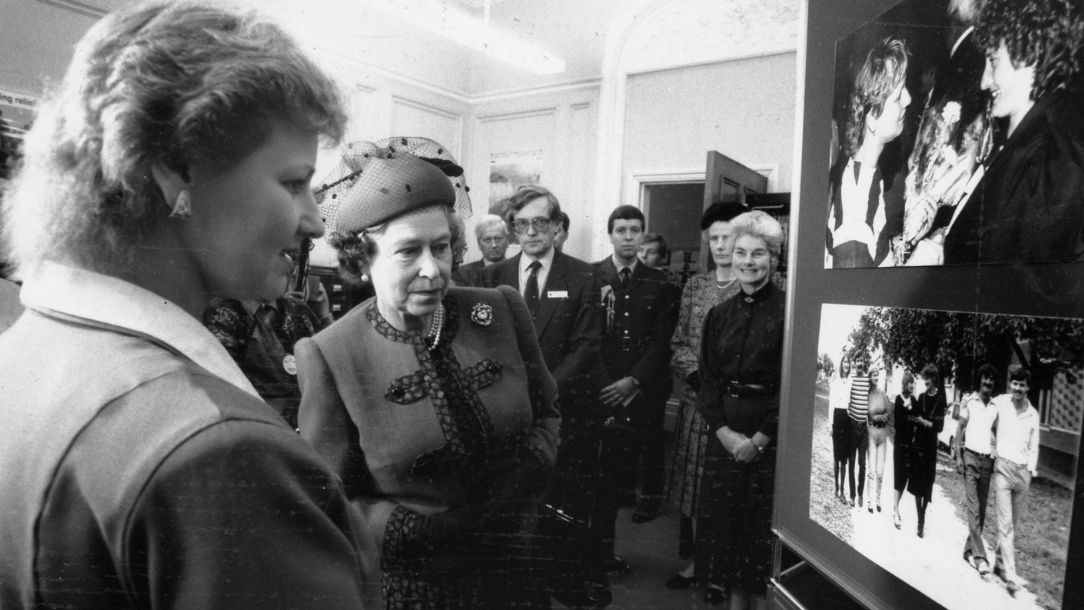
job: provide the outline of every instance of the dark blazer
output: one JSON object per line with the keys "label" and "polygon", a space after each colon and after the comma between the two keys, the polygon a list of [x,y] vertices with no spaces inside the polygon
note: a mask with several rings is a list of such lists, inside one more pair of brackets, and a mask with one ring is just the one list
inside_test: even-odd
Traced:
{"label": "dark blazer", "polygon": [[621,286],[620,278],[611,256],[595,263],[604,283],[601,300],[601,311],[603,318],[603,333],[599,351],[613,381],[629,375],[636,379],[643,394],[652,398],[669,396],[672,389],[672,378],[668,365],[671,355],[669,341],[676,324],[678,299],[675,286],[667,281],[666,273],[639,263],[634,267],[627,289]]}
{"label": "dark blazer", "polygon": [[1084,259],[1084,113],[1080,112],[1077,96],[1056,90],[1043,95],[1028,112],[989,165],[946,238],[944,248],[945,264],[1078,262]]}
{"label": "dark blazer", "polygon": [[[539,308],[534,323],[544,360],[557,383],[563,416],[569,414],[567,410],[575,404],[584,405],[595,403],[598,392],[607,384],[599,355],[599,341],[601,333],[601,318],[599,314],[600,290],[601,283],[595,268],[591,264],[555,251],[552,268],[548,274],[545,286],[541,287]],[[483,275],[486,288],[507,285],[519,290],[519,266],[522,253],[484,268]],[[568,294],[564,296],[549,295],[563,292]]]}
{"label": "dark blazer", "polygon": [[461,266],[452,273],[451,277],[457,287],[485,287],[483,280],[482,273],[485,266],[485,259],[478,260]]}

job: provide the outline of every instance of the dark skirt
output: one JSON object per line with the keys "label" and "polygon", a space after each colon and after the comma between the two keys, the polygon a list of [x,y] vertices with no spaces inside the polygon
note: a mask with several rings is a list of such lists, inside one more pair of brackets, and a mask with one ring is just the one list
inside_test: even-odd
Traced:
{"label": "dark skirt", "polygon": [[928,502],[932,497],[932,487],[936,473],[937,451],[936,446],[912,446],[909,453],[909,470],[907,484],[907,490],[915,496],[925,498]]}
{"label": "dark skirt", "polygon": [[893,482],[895,491],[903,492],[907,487],[908,479],[911,468],[911,454],[909,446],[893,442]]}
{"label": "dark skirt", "polygon": [[833,409],[832,434],[834,457],[836,462],[846,462],[853,454],[854,449],[853,444],[853,420],[850,418],[846,409]]}
{"label": "dark skirt", "polygon": [[701,509],[696,531],[696,575],[701,581],[741,589],[754,594],[764,595],[772,561],[771,521],[774,483],[775,447],[766,448],[758,461],[748,464],[736,462],[715,438],[708,446],[701,492]]}
{"label": "dark skirt", "polygon": [[450,567],[447,558],[436,558],[430,561],[423,558],[395,568],[382,570],[382,590],[385,610],[469,610],[540,609],[549,608],[549,594],[543,590],[541,570],[533,559],[535,543],[529,535],[495,535],[468,537],[455,552],[461,558]]}

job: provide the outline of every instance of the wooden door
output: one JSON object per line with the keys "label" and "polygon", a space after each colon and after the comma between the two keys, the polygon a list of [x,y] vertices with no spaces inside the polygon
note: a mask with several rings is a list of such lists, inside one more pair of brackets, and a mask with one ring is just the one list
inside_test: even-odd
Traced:
{"label": "wooden door", "polygon": [[[767,177],[716,151],[708,151],[707,156],[703,207],[705,209],[716,201],[736,201],[745,203],[748,194],[761,194],[767,192]],[[709,269],[709,252],[706,241],[702,236],[699,260],[699,269]]]}

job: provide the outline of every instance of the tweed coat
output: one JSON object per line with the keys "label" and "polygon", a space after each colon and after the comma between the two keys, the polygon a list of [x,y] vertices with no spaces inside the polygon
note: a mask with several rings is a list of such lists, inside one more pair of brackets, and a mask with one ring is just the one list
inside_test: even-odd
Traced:
{"label": "tweed coat", "polygon": [[[295,345],[302,395],[300,432],[344,479],[348,495],[363,516],[365,547],[374,550],[362,557],[370,601],[387,600],[388,592],[411,584],[388,581],[406,564],[422,560],[426,579],[451,574],[471,559],[466,550],[452,550],[441,556],[412,558],[405,549],[422,534],[414,526],[418,515],[432,515],[477,502],[517,459],[537,463],[540,474],[550,471],[556,460],[559,419],[555,406],[556,387],[544,364],[524,303],[519,294],[505,287],[500,289],[450,288],[444,300],[446,315],[443,333],[449,349],[430,352],[421,334],[396,330],[379,315],[375,298],[364,302],[328,328]],[[458,386],[465,389],[466,405],[453,403],[439,377],[448,370]],[[385,592],[372,590],[372,584],[384,581]]]}

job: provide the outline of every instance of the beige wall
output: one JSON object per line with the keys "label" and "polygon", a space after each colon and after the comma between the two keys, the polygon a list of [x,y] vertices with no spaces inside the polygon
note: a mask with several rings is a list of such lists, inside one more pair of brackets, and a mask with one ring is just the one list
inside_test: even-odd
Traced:
{"label": "beige wall", "polygon": [[[791,186],[796,90],[796,53],[778,54],[633,75],[627,80],[622,172],[626,178],[633,174],[691,170],[704,171],[706,150],[715,150],[759,171],[775,168],[774,192],[787,192]],[[623,199],[632,205],[638,193],[621,191]]]}

